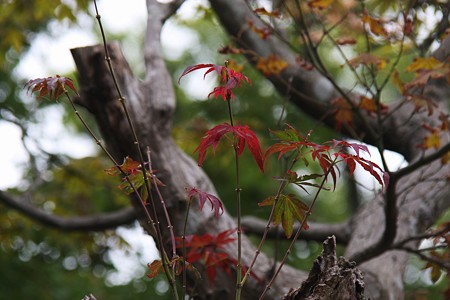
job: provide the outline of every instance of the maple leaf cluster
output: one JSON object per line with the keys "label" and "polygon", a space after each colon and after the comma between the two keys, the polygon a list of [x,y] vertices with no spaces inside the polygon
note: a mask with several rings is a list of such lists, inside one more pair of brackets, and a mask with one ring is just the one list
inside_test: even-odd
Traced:
{"label": "maple leaf cluster", "polygon": [[[186,236],[186,240],[185,247],[189,249],[186,255],[186,261],[190,264],[197,262],[201,262],[203,266],[205,266],[209,282],[211,285],[213,283],[217,272],[217,268],[219,268],[227,273],[231,275],[231,266],[236,264],[235,260],[222,250],[223,246],[236,240],[237,239],[231,236],[237,231],[235,229],[231,229],[222,232],[216,235],[210,234],[205,234],[200,236],[196,235],[192,235]],[[177,237],[177,248],[182,248],[182,239]]]}
{"label": "maple leaf cluster", "polygon": [[424,108],[428,111],[428,115],[431,116],[437,106],[431,99],[423,94],[420,88],[426,85],[430,80],[437,79],[446,79],[448,84],[450,81],[450,66],[448,62],[442,62],[433,57],[428,57],[426,58],[415,58],[409,66],[404,70],[407,72],[414,73],[414,77],[409,83],[403,83],[400,79],[398,73],[395,75],[394,82],[399,89],[401,93],[405,96],[407,100],[414,104],[416,108],[416,112],[418,112]]}
{"label": "maple leaf cluster", "polygon": [[228,133],[232,133],[238,149],[238,155],[241,155],[246,145],[250,151],[258,166],[263,173],[264,171],[264,162],[259,141],[254,132],[246,125],[237,125],[233,126],[227,123],[223,123],[218,125],[207,131],[207,132],[200,144],[194,152],[199,152],[198,163],[201,167],[206,156],[207,148],[212,147],[214,152],[221,138]]}
{"label": "maple leaf cluster", "polygon": [[73,80],[67,77],[63,77],[56,75],[55,77],[39,78],[28,81],[24,86],[24,88],[28,87],[27,90],[27,94],[31,88],[31,93],[39,91],[37,99],[41,99],[43,97],[48,95],[50,102],[53,98],[57,102],[58,97],[65,92],[67,87],[78,95],[77,91],[73,84]]}
{"label": "maple leaf cluster", "polygon": [[224,210],[223,205],[219,198],[211,194],[205,192],[193,187],[188,190],[188,197],[191,202],[196,196],[199,200],[200,204],[200,209],[203,209],[204,205],[208,200],[211,205],[211,209],[215,211],[215,216],[218,217],[218,216],[223,214]]}
{"label": "maple leaf cluster", "polygon": [[360,96],[359,104],[352,105],[348,100],[342,97],[339,97],[333,100],[331,103],[334,109],[335,129],[340,132],[343,126],[348,126],[353,127],[354,123],[353,121],[354,115],[353,110],[357,108],[363,109],[365,111],[370,115],[378,114],[382,115],[386,115],[389,111],[389,107],[381,102],[364,96]]}
{"label": "maple leaf cluster", "polygon": [[[127,195],[132,194],[137,189],[141,188],[145,183],[143,172],[140,163],[133,160],[131,157],[127,156],[119,167],[115,166],[104,170],[108,175],[115,176],[120,174],[125,173],[125,175],[122,179],[122,183],[117,187]],[[165,186],[158,178],[151,176],[152,174],[146,169],[146,175],[152,183],[155,183],[160,186]],[[147,196],[145,188],[143,191],[142,198],[146,201]]]}
{"label": "maple leaf cluster", "polygon": [[246,82],[251,85],[251,80],[240,72],[236,72],[236,71],[228,67],[214,64],[197,64],[186,68],[181,75],[178,80],[179,85],[181,78],[194,71],[201,69],[208,68],[204,74],[204,78],[210,73],[215,71],[219,75],[221,83],[225,83],[225,84],[214,88],[212,92],[208,94],[208,98],[212,95],[217,99],[220,95],[224,101],[228,98],[234,99],[234,95],[233,88],[240,87],[242,82]]}
{"label": "maple leaf cluster", "polygon": [[[376,164],[360,156],[363,152],[370,154],[367,146],[360,144],[343,141],[334,140],[321,144],[317,144],[308,140],[308,138],[303,136],[293,127],[289,125],[285,130],[270,131],[279,141],[268,148],[265,153],[264,158],[266,159],[273,154],[278,153],[278,160],[287,153],[291,153],[291,158],[295,161],[302,159],[307,165],[306,155],[309,154],[313,160],[318,162],[322,170],[323,174],[312,174],[300,176],[295,172],[288,170],[284,178],[279,179],[299,187],[307,193],[306,187],[312,187],[324,190],[328,188],[309,181],[322,177],[326,181],[329,174],[333,182],[333,189],[336,189],[337,176],[341,174],[337,166],[339,162],[345,162],[349,169],[350,176],[355,172],[356,165],[360,165],[363,169],[373,176],[382,186],[387,186],[389,181],[389,174]],[[286,237],[290,238],[293,232],[293,225],[296,220],[303,224],[303,229],[308,230],[308,225],[306,221],[307,216],[310,212],[309,206],[296,196],[292,194],[287,195],[280,193],[279,195],[266,198],[258,206],[274,206],[274,213],[271,221],[276,226],[281,224],[284,230]],[[351,154],[347,149],[352,149],[355,154]]]}
{"label": "maple leaf cluster", "polygon": [[[339,161],[335,158],[339,158],[346,163],[349,168],[350,175],[352,175],[357,164],[361,166],[364,170],[368,172],[383,186],[387,186],[389,179],[389,174],[376,164],[360,156],[360,152],[370,153],[366,145],[335,140],[321,144],[317,144],[302,136],[299,132],[289,125],[284,131],[271,131],[280,141],[269,147],[265,154],[265,160],[269,156],[275,153],[279,153],[278,159],[287,152],[297,151],[297,155],[303,157],[306,153],[310,154],[312,159],[318,162],[324,174],[330,174],[333,180],[334,189],[336,186],[337,176],[340,170],[336,166]],[[350,154],[344,150],[348,148],[353,149],[356,155]]]}
{"label": "maple leaf cluster", "polygon": [[309,227],[306,221],[306,213],[309,209],[308,205],[307,205],[297,197],[292,194],[284,195],[286,194],[281,194],[277,197],[273,196],[268,197],[258,204],[260,206],[271,206],[275,205],[275,211],[272,221],[275,226],[277,226],[281,223],[284,231],[287,238],[291,238],[293,231],[293,226],[296,219],[301,223],[304,222],[303,229],[307,230]]}

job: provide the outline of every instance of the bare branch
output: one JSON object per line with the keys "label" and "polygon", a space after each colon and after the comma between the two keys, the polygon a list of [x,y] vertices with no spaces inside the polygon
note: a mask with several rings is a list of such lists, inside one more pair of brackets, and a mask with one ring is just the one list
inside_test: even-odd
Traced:
{"label": "bare branch", "polygon": [[391,174],[391,178],[396,177],[394,178],[398,179],[409,174],[422,167],[440,158],[450,151],[450,143],[448,143],[445,145],[437,151],[403,168]]}
{"label": "bare branch", "polygon": [[65,217],[50,214],[30,204],[22,199],[18,199],[0,190],[0,201],[12,208],[20,212],[26,216],[44,225],[67,231],[100,231],[117,227],[121,225],[129,224],[136,219],[135,213],[133,208],[129,207],[110,213],[105,213],[89,216]]}
{"label": "bare branch", "polygon": [[[310,240],[315,241],[322,242],[332,235],[336,237],[337,242],[341,244],[347,244],[350,238],[350,227],[349,222],[338,223],[336,224],[314,223],[309,222],[309,229],[302,232],[300,236],[300,240]],[[264,231],[266,224],[267,220],[262,220],[256,217],[252,216],[244,216],[242,220],[243,229],[246,234],[253,234],[259,236],[261,236]],[[279,227],[272,227],[269,231],[267,237],[270,238],[276,238],[281,231]],[[298,228],[298,224],[296,224],[293,229],[295,232]]]}
{"label": "bare branch", "polygon": [[446,270],[450,270],[450,262],[441,260],[432,256],[427,255],[423,254],[423,250],[419,249],[414,249],[410,247],[406,246],[404,246],[397,248],[399,249],[407,252],[416,255],[422,259],[430,262],[437,265],[442,268]]}
{"label": "bare branch", "polygon": [[439,236],[449,231],[450,231],[450,224],[447,224],[445,227],[437,231],[428,232],[426,233],[410,237],[393,245],[394,248],[400,248],[404,245],[412,241],[421,241],[419,240],[427,239]]}

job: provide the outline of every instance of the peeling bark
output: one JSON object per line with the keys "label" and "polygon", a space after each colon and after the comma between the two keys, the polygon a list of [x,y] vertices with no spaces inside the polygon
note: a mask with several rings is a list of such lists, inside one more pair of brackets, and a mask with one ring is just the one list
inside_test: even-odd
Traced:
{"label": "peeling bark", "polygon": [[336,258],[336,241],[334,237],[330,237],[325,240],[322,253],[315,261],[307,279],[302,284],[298,289],[293,289],[281,299],[286,300],[364,300],[364,287],[365,287],[363,275],[359,270],[355,268],[355,264],[342,257]]}

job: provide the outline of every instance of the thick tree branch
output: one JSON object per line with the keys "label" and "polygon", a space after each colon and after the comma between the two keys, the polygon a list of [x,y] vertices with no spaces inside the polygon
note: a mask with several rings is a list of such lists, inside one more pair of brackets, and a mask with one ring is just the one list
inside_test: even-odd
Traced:
{"label": "thick tree branch", "polygon": [[[434,156],[427,156],[427,166],[417,162],[413,173],[406,169],[403,175],[401,170],[394,179],[386,197],[380,193],[376,198],[359,209],[351,223],[351,238],[346,250],[346,257],[356,257],[361,260],[371,259],[360,266],[367,274],[367,295],[374,299],[399,299],[403,297],[402,277],[408,258],[406,253],[399,251],[387,251],[393,243],[421,233],[434,223],[442,212],[450,206],[448,199],[450,192],[446,179],[450,171],[448,165],[442,165]],[[339,95],[327,78],[316,71],[306,71],[294,61],[296,54],[273,35],[264,40],[251,31],[246,21],[250,20],[256,28],[261,28],[265,26],[254,14],[246,1],[209,0],[222,24],[239,46],[262,57],[274,54],[284,59],[290,66],[278,76],[268,77],[282,96],[289,92],[288,98],[306,113],[332,127],[335,123],[331,101]],[[416,146],[430,133],[421,126],[426,123],[436,127],[439,123],[439,116],[437,112],[431,116],[424,110],[418,112],[413,104],[402,99],[389,105],[390,114],[380,120],[375,116],[364,115],[364,121],[357,114],[353,118],[358,135],[361,140],[370,144],[381,145],[380,149],[391,149],[404,155],[413,165],[423,157],[423,151]],[[450,89],[445,80],[430,81],[424,88],[425,95],[439,104],[439,110],[447,111],[447,101],[450,97]],[[443,41],[441,47],[434,56],[444,62],[448,58],[450,37]],[[353,131],[343,128],[343,133],[351,135]],[[372,130],[367,131],[363,124],[368,124]],[[365,254],[366,249],[372,249],[370,255]],[[250,58],[250,63],[255,63],[255,59]]]}
{"label": "thick tree branch", "polygon": [[103,213],[90,216],[86,216],[66,217],[54,215],[40,209],[34,206],[24,199],[18,199],[0,190],[0,201],[12,208],[20,212],[24,215],[43,225],[66,231],[101,231],[115,228],[119,226],[129,224],[136,220],[136,216],[134,210],[130,207],[109,213]]}
{"label": "thick tree branch", "polygon": [[[274,85],[281,95],[287,95],[290,101],[296,105],[303,111],[333,128],[335,127],[334,110],[330,102],[340,95],[328,79],[315,70],[307,71],[296,63],[296,57],[299,53],[294,53],[287,45],[283,43],[275,36],[271,36],[263,40],[249,28],[247,21],[249,20],[258,28],[267,27],[253,12],[246,1],[242,0],[231,1],[223,0],[210,0],[211,5],[224,27],[240,46],[262,57],[266,57],[271,54],[276,54],[288,63],[289,67],[278,76],[267,77]],[[427,133],[421,126],[425,120],[429,119],[426,112],[416,113],[414,105],[401,99],[399,101],[389,104],[390,111],[396,109],[395,114],[390,115],[380,123],[377,116],[363,115],[364,120],[356,114],[353,119],[355,123],[353,128],[342,128],[343,132],[353,138],[359,138],[369,144],[377,145],[382,144],[385,148],[401,153],[408,160],[412,160],[417,154],[416,141],[422,139]],[[440,102],[450,97],[450,90],[442,90],[440,96],[432,98]],[[252,56],[249,61],[256,65],[256,59]],[[366,124],[373,130],[368,132]],[[450,43],[449,37],[443,43]],[[354,135],[356,129],[358,136]],[[442,54],[435,57],[441,58]],[[376,137],[371,133],[376,132]]]}
{"label": "thick tree branch", "polygon": [[[346,245],[350,238],[350,226],[349,222],[346,222],[334,224],[316,223],[309,222],[309,229],[302,232],[300,235],[300,240],[310,240],[320,242],[322,242],[332,235],[336,237],[337,243]],[[262,236],[267,222],[266,220],[262,220],[253,216],[246,216],[242,218],[242,223],[243,229],[246,234],[252,235]],[[267,238],[277,238],[282,231],[279,227],[271,227],[267,234]],[[299,225],[295,223],[293,231],[297,231]]]}

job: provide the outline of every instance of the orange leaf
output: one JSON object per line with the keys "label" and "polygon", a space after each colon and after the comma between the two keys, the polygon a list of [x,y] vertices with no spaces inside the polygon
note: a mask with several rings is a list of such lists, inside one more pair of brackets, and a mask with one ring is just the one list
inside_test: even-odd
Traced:
{"label": "orange leaf", "polygon": [[343,98],[338,98],[332,101],[332,105],[336,108],[335,116],[336,126],[336,130],[340,131],[341,128],[343,124],[346,125],[350,125],[353,123],[353,119],[352,106]]}
{"label": "orange leaf", "polygon": [[241,54],[245,52],[245,50],[241,48],[237,48],[231,45],[226,45],[218,50],[218,53],[223,54]]}
{"label": "orange leaf", "polygon": [[375,18],[369,15],[367,11],[365,10],[362,18],[363,24],[367,25],[372,33],[375,35],[379,35],[386,36],[387,34],[386,30],[384,28],[381,20],[377,18]]}
{"label": "orange leaf", "polygon": [[155,260],[150,264],[148,264],[149,270],[150,268],[150,272],[147,276],[150,278],[154,278],[159,272],[162,268],[162,261],[160,260]]}
{"label": "orange leaf", "polygon": [[439,121],[440,119],[441,123],[440,127],[441,131],[449,131],[450,127],[449,120],[449,115],[445,114],[446,113],[441,112],[439,116]]}
{"label": "orange leaf", "polygon": [[267,57],[266,58],[262,57],[259,58],[256,66],[265,76],[277,75],[279,74],[288,67],[288,66],[287,62],[281,59],[277,56],[273,54],[272,54]]}
{"label": "orange leaf", "polygon": [[336,43],[340,45],[352,45],[356,44],[356,40],[354,38],[350,37],[341,37],[336,40]]}
{"label": "orange leaf", "polygon": [[249,20],[248,19],[247,23],[251,31],[252,31],[258,34],[259,37],[264,40],[266,39],[272,34],[273,30],[269,27],[258,27],[254,25],[253,21]]}
{"label": "orange leaf", "polygon": [[405,89],[409,90],[408,89],[419,86],[423,86],[427,84],[430,79],[434,79],[443,78],[449,75],[450,71],[450,69],[442,68],[438,68],[440,69],[435,69],[431,70],[421,69],[420,71],[416,72],[416,77],[411,81],[405,85]]}
{"label": "orange leaf", "polygon": [[312,0],[308,2],[308,6],[312,7],[310,8],[315,8],[321,10],[326,8],[330,6],[334,1],[335,0]]}
{"label": "orange leaf", "polygon": [[355,57],[349,61],[350,65],[354,68],[358,67],[360,65],[374,65],[380,70],[384,68],[385,68],[387,61],[379,57],[372,54],[367,53],[363,53]]}
{"label": "orange leaf", "polygon": [[[370,114],[375,113],[377,113],[378,110],[377,103],[375,100],[365,97],[361,97],[360,107],[365,110]],[[383,103],[379,103],[379,111],[382,115],[383,114],[387,113],[388,109],[388,106],[384,105]]]}
{"label": "orange leaf", "polygon": [[268,12],[265,8],[261,7],[254,10],[255,13],[259,15],[265,15],[270,17],[279,18],[282,16],[278,10],[271,11],[273,12]]}

